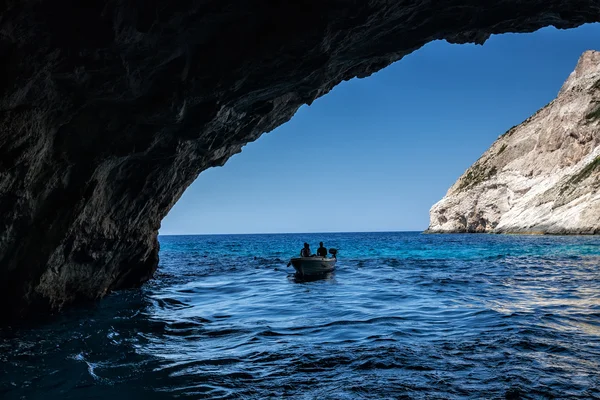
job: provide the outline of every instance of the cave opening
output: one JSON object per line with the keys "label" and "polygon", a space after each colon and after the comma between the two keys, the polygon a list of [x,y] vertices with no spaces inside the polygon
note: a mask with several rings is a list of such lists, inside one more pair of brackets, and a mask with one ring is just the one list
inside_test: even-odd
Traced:
{"label": "cave opening", "polygon": [[[342,82],[329,93],[309,106],[303,106],[290,121],[245,147],[242,153],[231,158],[224,167],[204,171],[162,222],[161,235],[194,234],[392,231],[423,231],[428,227],[430,207],[441,198],[461,174],[503,133],[522,122],[553,99],[584,51],[598,49],[595,39],[600,33],[600,24],[587,24],[575,29],[563,30],[547,27],[533,33],[493,35],[483,46],[435,41],[369,77]],[[325,195],[313,197],[314,191]]]}
{"label": "cave opening", "polygon": [[[5,278],[0,284],[0,299],[15,306],[3,312],[8,318],[26,316],[30,311],[53,312],[76,302],[99,299],[116,290],[142,285],[152,276],[159,263],[159,234],[182,233],[392,230],[423,230],[428,207],[475,156],[460,153],[480,138],[451,123],[459,114],[451,108],[464,100],[442,94],[466,92],[446,72],[468,70],[445,57],[431,58],[418,66],[432,48],[443,52],[443,42],[491,44],[506,32],[532,32],[543,27],[593,29],[582,24],[599,21],[596,2],[530,1],[484,6],[472,3],[415,4],[372,2],[345,7],[338,2],[315,2],[319,11],[289,3],[256,2],[233,7],[215,2],[185,2],[179,5],[151,2],[142,13],[139,2],[100,2],[87,10],[65,3],[69,12],[60,14],[58,6],[26,2],[8,2],[0,26],[0,46],[9,61],[3,64],[2,91],[0,202],[1,217],[0,266]],[[220,171],[209,170],[172,210],[173,206],[203,170],[222,165],[249,143],[289,121],[303,104],[313,105],[302,108],[293,121],[254,144]],[[479,110],[484,102],[470,102],[473,112],[460,118],[491,132],[492,115]],[[230,182],[215,174],[235,171],[237,160],[251,160],[253,151],[265,169],[241,165]],[[493,137],[528,115],[524,111],[494,128]],[[360,80],[401,59],[433,41],[431,45],[370,79]],[[548,39],[546,47],[573,49],[568,41]],[[316,202],[298,194],[299,185],[315,192]],[[510,67],[499,68],[500,61],[488,67],[498,77]],[[384,80],[405,67],[405,80]],[[316,149],[312,157],[320,162],[307,162],[306,148]],[[428,195],[419,196],[414,182],[426,188]],[[440,74],[430,68],[435,64],[448,64]],[[212,175],[217,186],[199,185]],[[485,75],[483,68],[470,70],[470,76]],[[432,154],[436,141],[447,148]],[[448,153],[463,162],[452,166]],[[396,93],[413,94],[401,102]],[[346,103],[328,104],[341,96]],[[454,48],[482,50],[473,46],[449,47]],[[590,30],[580,42],[596,35]],[[285,129],[298,130],[300,134],[286,134]],[[495,170],[488,166],[482,170],[488,175]],[[497,103],[495,107],[508,108],[510,104]],[[475,154],[486,147],[480,141]],[[318,115],[315,123],[301,126]],[[396,88],[384,95],[385,86]]]}

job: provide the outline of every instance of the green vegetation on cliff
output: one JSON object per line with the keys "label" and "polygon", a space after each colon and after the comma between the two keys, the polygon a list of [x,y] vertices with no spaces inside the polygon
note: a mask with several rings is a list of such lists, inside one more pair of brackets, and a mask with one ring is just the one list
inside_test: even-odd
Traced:
{"label": "green vegetation on cliff", "polygon": [[600,104],[598,104],[594,109],[594,110],[588,113],[585,118],[592,121],[600,119]]}
{"label": "green vegetation on cliff", "polygon": [[588,177],[596,170],[600,170],[600,156],[598,156],[589,164],[585,167],[577,174],[572,177],[569,181],[570,184],[577,184],[584,180]]}
{"label": "green vegetation on cliff", "polygon": [[460,184],[458,188],[459,191],[465,190],[475,186],[489,179],[497,174],[497,168],[494,166],[488,168],[487,166],[476,163],[470,168],[462,179]]}

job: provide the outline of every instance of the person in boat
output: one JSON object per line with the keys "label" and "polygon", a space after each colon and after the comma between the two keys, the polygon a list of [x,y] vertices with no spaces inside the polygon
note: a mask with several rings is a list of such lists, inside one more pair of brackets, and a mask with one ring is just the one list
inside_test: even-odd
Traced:
{"label": "person in boat", "polygon": [[326,249],[323,245],[323,242],[320,242],[319,244],[320,246],[317,251],[317,256],[322,257],[327,257],[327,252],[328,254],[327,247]]}
{"label": "person in boat", "polygon": [[304,243],[304,246],[300,253],[300,256],[303,257],[311,257],[311,253],[310,248],[308,243]]}

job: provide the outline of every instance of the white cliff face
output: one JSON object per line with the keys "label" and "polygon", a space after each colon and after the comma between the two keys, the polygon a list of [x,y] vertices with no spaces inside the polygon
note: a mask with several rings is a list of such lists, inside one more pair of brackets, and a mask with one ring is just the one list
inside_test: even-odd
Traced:
{"label": "white cliff face", "polygon": [[587,51],[581,57],[575,70],[571,74],[559,92],[558,97],[520,125],[511,129],[499,138],[458,180],[449,190],[445,197],[431,208],[429,232],[484,232],[507,233],[592,234],[600,234],[600,51]]}

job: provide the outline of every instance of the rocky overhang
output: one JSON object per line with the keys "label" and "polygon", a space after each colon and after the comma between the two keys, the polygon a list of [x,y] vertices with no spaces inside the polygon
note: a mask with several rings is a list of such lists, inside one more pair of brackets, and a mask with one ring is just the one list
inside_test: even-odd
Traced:
{"label": "rocky overhang", "polygon": [[158,264],[159,245],[156,237],[162,219],[202,170],[223,164],[246,144],[289,120],[301,105],[309,104],[345,79],[368,76],[431,41],[441,39],[456,43],[483,43],[492,33],[529,32],[550,25],[565,29],[600,20],[600,3],[595,0],[508,0],[484,2],[477,0],[403,1],[377,0],[373,1],[171,0],[6,0],[0,7],[0,322],[38,312],[49,313],[77,301],[98,299],[112,290],[140,285],[151,277]]}

